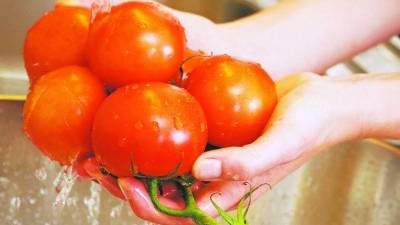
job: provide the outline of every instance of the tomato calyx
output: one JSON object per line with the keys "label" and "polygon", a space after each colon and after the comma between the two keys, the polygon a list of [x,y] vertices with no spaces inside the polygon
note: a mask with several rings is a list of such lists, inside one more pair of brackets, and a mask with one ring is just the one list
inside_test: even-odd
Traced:
{"label": "tomato calyx", "polygon": [[177,177],[177,174],[180,169],[182,165],[182,163],[181,162],[177,164],[173,171],[171,171],[168,175],[164,176],[149,176],[143,175],[137,172],[135,168],[133,160],[131,160],[130,167],[130,172],[132,177],[139,179],[146,179],[153,178],[157,179],[161,181],[167,181],[172,180]]}
{"label": "tomato calyx", "polygon": [[182,186],[185,187],[190,187],[197,181],[194,177],[189,174],[188,175],[184,175],[180,176],[173,180],[177,182]]}
{"label": "tomato calyx", "polygon": [[[160,180],[156,178],[150,178],[146,180],[148,185],[149,193],[152,202],[155,207],[161,212],[165,214],[178,217],[191,218],[198,225],[218,225],[218,223],[212,218],[199,209],[197,205],[192,191],[190,186],[185,186],[180,182],[177,183],[182,186],[184,198],[186,205],[185,209],[179,210],[173,209],[161,203],[158,198],[158,191],[160,183]],[[179,177],[179,179],[187,180],[185,178]]]}
{"label": "tomato calyx", "polygon": [[[264,186],[268,186],[270,190],[272,189],[271,185],[267,183],[264,183],[259,185],[254,188],[253,188],[249,182],[245,182],[242,184],[247,185],[249,185],[249,191],[241,198],[237,208],[236,217],[234,217],[228,213],[220,207],[216,203],[213,199],[215,195],[221,195],[221,193],[215,193],[210,196],[210,200],[213,205],[216,209],[219,215],[230,225],[248,225],[248,223],[246,217],[250,207],[251,203],[251,197],[253,193],[259,189]],[[247,200],[247,205],[246,203]]]}
{"label": "tomato calyx", "polygon": [[[160,187],[160,180],[156,178],[147,178],[146,180],[150,197],[153,204],[159,211],[165,214],[178,217],[190,218],[198,225],[216,225],[220,224],[199,209],[197,205],[192,191],[191,186],[195,181],[194,177],[188,176],[178,176],[175,180],[181,187],[183,192],[183,196],[186,205],[184,209],[180,210],[173,209],[161,203],[158,198],[158,194]],[[224,219],[224,221],[230,225],[249,225],[246,218],[252,201],[251,197],[255,191],[259,190],[261,187],[266,186],[271,190],[272,188],[270,184],[266,183],[261,184],[253,188],[249,182],[242,183],[249,186],[249,190],[240,200],[237,210],[236,216],[232,216],[220,207],[213,199],[215,195],[221,195],[221,193],[215,193],[210,196],[210,200],[220,216]]]}

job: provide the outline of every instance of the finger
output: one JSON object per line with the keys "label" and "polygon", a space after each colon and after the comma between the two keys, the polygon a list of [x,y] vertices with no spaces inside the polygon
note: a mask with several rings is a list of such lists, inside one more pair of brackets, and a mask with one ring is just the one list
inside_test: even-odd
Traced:
{"label": "finger", "polygon": [[93,178],[89,175],[84,167],[84,165],[86,161],[87,160],[81,160],[76,162],[75,162],[73,166],[74,167],[74,171],[75,171],[79,178],[84,179],[91,179]]}
{"label": "finger", "polygon": [[94,157],[94,152],[90,151],[86,152],[80,153],[76,159],[76,160],[73,165],[74,170],[81,179],[91,179],[91,177],[87,172],[84,167],[84,165],[87,159]]}
{"label": "finger", "polygon": [[200,180],[206,180],[210,181],[221,180],[226,180],[245,181],[250,179],[277,165],[281,164],[294,159],[299,156],[308,143],[305,143],[304,134],[298,131],[294,123],[284,121],[280,121],[274,125],[260,138],[251,144],[241,147],[232,147],[215,150],[204,153],[197,159],[193,168],[193,173],[196,178]]}
{"label": "finger", "polygon": [[60,5],[73,6],[80,6],[90,8],[92,3],[93,3],[93,0],[57,0],[56,3],[56,5]]}
{"label": "finger", "polygon": [[[168,181],[166,182],[162,182],[160,188],[161,188],[160,193],[163,197],[173,200],[181,200],[182,198],[182,189],[178,187],[178,184],[174,181]],[[191,188],[192,192],[195,192],[204,186],[204,183],[199,181],[198,181],[191,185]]]}
{"label": "finger", "polygon": [[278,98],[281,98],[294,88],[300,85],[305,82],[309,81],[313,79],[317,79],[319,77],[317,74],[311,73],[298,73],[300,74],[290,75],[285,77],[277,82],[276,83],[276,87]]}
{"label": "finger", "polygon": [[[253,143],[240,147],[229,147],[207,152],[200,156],[194,165],[193,170],[194,175],[197,179],[210,181],[221,180],[248,180],[279,164],[285,163],[298,157],[307,149],[312,147],[309,138],[314,131],[310,131],[311,123],[304,122],[303,114],[304,108],[293,106],[293,101],[285,101],[281,100],[277,105],[267,127],[267,131]],[[318,79],[317,75],[310,73],[304,73],[284,79],[277,84],[277,88],[280,92],[281,96],[298,85],[312,79]]]}
{"label": "finger", "polygon": [[89,176],[97,181],[107,190],[113,195],[118,198],[125,200],[125,198],[122,192],[119,187],[116,179],[111,176],[102,174],[100,171],[100,169],[96,159],[93,157],[84,161],[83,166],[86,172]]}
{"label": "finger", "polygon": [[[213,201],[220,207],[227,211],[235,209],[237,205],[245,194],[249,192],[251,187],[253,188],[261,184],[265,183],[269,183],[264,176],[260,176],[250,181],[249,180],[250,186],[243,182],[233,181],[223,181],[213,182],[208,185],[196,193],[196,197],[199,208],[206,212],[208,214],[214,217],[218,215],[217,211],[211,202],[211,195]],[[252,199],[255,199],[263,193],[270,189],[268,186],[262,186],[252,194]]]}
{"label": "finger", "polygon": [[[243,196],[250,191],[249,187],[243,184],[243,182],[225,181],[220,181],[218,182],[213,182],[203,188],[196,194],[199,207],[210,215],[215,216],[217,215],[217,211],[210,201],[210,196],[216,193],[221,193],[218,195],[214,195],[213,200],[222,208],[229,211],[235,209]],[[314,154],[303,156],[291,162],[274,167],[273,169],[269,170],[253,179],[247,182],[250,182],[252,188],[256,187],[261,184],[268,184],[273,187],[290,174],[316,155]],[[254,192],[251,197],[252,202],[259,198],[263,193],[270,191],[269,186],[266,185]]]}
{"label": "finger", "polygon": [[[147,190],[144,184],[140,181],[136,179],[132,178],[121,178],[117,180],[121,189],[129,203],[134,213],[139,217],[145,220],[164,225],[193,225],[192,219],[181,218],[170,216],[162,213],[157,210],[152,203]],[[172,200],[161,196],[159,196],[159,200],[165,205],[171,208],[177,209],[181,209],[184,207],[184,203],[182,201],[178,202]]]}
{"label": "finger", "polygon": [[[70,6],[81,6],[85,7],[90,8],[93,3],[95,2],[94,0],[57,0],[56,3],[57,4],[65,5]],[[114,5],[118,5],[125,2],[131,2],[134,0],[96,0],[96,3],[97,4],[102,4],[106,5],[110,4]],[[152,3],[158,5],[162,5],[152,0],[135,0],[135,2],[147,2]]]}

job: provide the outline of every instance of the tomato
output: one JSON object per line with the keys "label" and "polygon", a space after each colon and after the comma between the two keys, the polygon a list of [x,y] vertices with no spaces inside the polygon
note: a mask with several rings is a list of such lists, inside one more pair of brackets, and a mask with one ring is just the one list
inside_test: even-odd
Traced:
{"label": "tomato", "polygon": [[176,19],[167,13],[162,11],[155,5],[150,3],[136,2],[129,2],[113,7],[110,13],[96,18],[90,29],[87,55],[90,67],[106,84],[119,87],[120,86],[137,82],[150,81],[166,81],[171,80],[178,71],[184,55],[185,44],[186,43],[184,29]]}
{"label": "tomato", "polygon": [[109,172],[119,177],[131,177],[131,165],[133,164],[135,172],[149,176],[164,176],[173,172],[180,165],[177,175],[181,175],[190,171],[197,157],[204,151],[207,140],[207,128],[205,116],[198,102],[186,90],[164,83],[151,82],[128,85],[117,90],[104,101],[97,113],[95,118],[92,136],[93,149],[98,160]]}
{"label": "tomato", "polygon": [[24,130],[27,135],[40,150],[50,158],[59,162],[64,165],[71,165],[78,155],[91,149],[90,136],[94,115],[101,103],[105,97],[104,91],[101,82],[85,68],[74,66],[59,69],[44,75],[36,82],[28,96],[24,108]]}
{"label": "tomato", "polygon": [[90,13],[88,9],[79,7],[57,6],[54,10],[47,13],[36,22],[28,32],[25,40],[24,53],[25,67],[32,84],[42,75],[64,66],[73,65],[85,65],[85,56],[86,42],[88,34],[90,21]]}
{"label": "tomato", "polygon": [[209,58],[201,64],[189,74],[186,86],[187,89],[200,103],[205,112],[209,129],[209,142],[214,145],[222,147],[231,146],[239,146],[250,143],[260,136],[277,102],[277,96],[274,83],[265,71],[257,64],[241,61],[230,57],[226,55],[222,55]]}
{"label": "tomato", "polygon": [[188,74],[209,57],[204,52],[199,50],[197,51],[192,50],[188,48],[186,48],[184,56],[184,61],[182,62],[180,70],[178,74],[176,74],[175,79],[176,84],[181,87],[185,86],[187,80]]}

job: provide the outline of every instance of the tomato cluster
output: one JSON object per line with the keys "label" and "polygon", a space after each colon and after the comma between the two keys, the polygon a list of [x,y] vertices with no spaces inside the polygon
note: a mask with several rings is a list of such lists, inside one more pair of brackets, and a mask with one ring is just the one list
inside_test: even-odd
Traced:
{"label": "tomato cluster", "polygon": [[[174,171],[178,176],[189,172],[196,159],[204,150],[207,142],[220,147],[244,145],[253,141],[261,134],[273,110],[277,99],[273,82],[265,71],[257,64],[241,61],[226,55],[216,56],[193,56],[187,59],[186,40],[184,29],[176,18],[150,3],[132,2],[113,6],[111,10],[92,18],[89,9],[80,7],[58,6],[38,20],[29,31],[25,41],[24,56],[26,69],[31,82],[31,87],[24,109],[24,131],[39,149],[49,157],[65,165],[72,165],[78,156],[93,151],[99,164],[115,176],[126,177],[136,173],[147,176],[165,176]],[[109,89],[115,90],[109,95]]]}

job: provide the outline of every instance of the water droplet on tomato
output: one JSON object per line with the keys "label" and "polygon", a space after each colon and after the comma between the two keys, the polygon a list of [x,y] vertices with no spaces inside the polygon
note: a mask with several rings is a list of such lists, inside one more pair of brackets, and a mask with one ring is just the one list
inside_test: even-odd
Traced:
{"label": "water droplet on tomato", "polygon": [[124,96],[128,96],[130,92],[130,90],[131,90],[129,86],[125,86],[123,90],[124,90]]}
{"label": "water droplet on tomato", "polygon": [[152,127],[155,132],[159,132],[160,130],[159,123],[157,121],[153,121],[152,123]]}
{"label": "water droplet on tomato", "polygon": [[134,90],[138,88],[139,86],[136,84],[132,85],[130,85],[129,88],[130,90]]}
{"label": "water droplet on tomato", "polygon": [[134,128],[139,130],[142,129],[143,129],[144,125],[141,121],[139,121],[134,124]]}
{"label": "water droplet on tomato", "polygon": [[76,108],[76,114],[79,116],[81,116],[83,113],[81,109],[80,108]]}
{"label": "water droplet on tomato", "polygon": [[202,123],[201,122],[200,127],[201,132],[205,132],[207,127],[208,126],[204,123]]}
{"label": "water droplet on tomato", "polygon": [[239,112],[241,108],[240,104],[235,104],[233,108],[234,108],[234,112]]}
{"label": "water droplet on tomato", "polygon": [[138,23],[139,28],[143,29],[147,29],[148,28],[148,24],[143,22],[139,22],[141,23]]}
{"label": "water droplet on tomato", "polygon": [[179,117],[174,117],[174,125],[176,129],[182,129],[183,128],[183,124]]}
{"label": "water droplet on tomato", "polygon": [[188,140],[189,136],[183,131],[173,131],[171,136],[174,143],[178,145],[181,144],[185,143]]}
{"label": "water droplet on tomato", "polygon": [[122,148],[126,147],[127,145],[127,139],[128,138],[125,137],[121,138],[118,142],[118,146]]}

